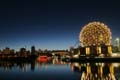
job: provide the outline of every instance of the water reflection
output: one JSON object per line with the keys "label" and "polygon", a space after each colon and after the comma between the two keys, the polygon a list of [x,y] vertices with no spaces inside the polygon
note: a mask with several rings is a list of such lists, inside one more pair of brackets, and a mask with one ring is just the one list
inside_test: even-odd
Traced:
{"label": "water reflection", "polygon": [[24,72],[27,71],[31,64],[31,70],[34,70],[35,66],[35,62],[13,62],[7,61],[3,61],[1,62],[0,63],[0,68],[1,68],[6,71],[9,71],[15,69],[13,68],[18,68]]}
{"label": "water reflection", "polygon": [[4,61],[0,62],[0,68],[1,68],[6,71],[9,71],[13,69],[13,68],[17,68],[23,71],[23,72],[27,72],[30,68],[31,71],[34,71],[36,67],[37,66],[42,67],[40,66],[46,67],[50,65],[50,64],[55,65],[62,65],[71,63],[69,62],[64,62],[60,60],[56,59],[51,59],[47,61],[41,61],[40,59],[40,61],[36,59],[35,61],[26,62],[18,61]]}
{"label": "water reflection", "polygon": [[[46,80],[51,80],[49,79],[56,80],[87,80],[119,80],[120,78],[120,63],[78,63],[64,62],[55,58],[56,59],[50,59],[47,61],[42,61],[37,60],[29,62],[13,61],[5,61],[0,62],[0,80],[9,80],[7,79],[8,78],[1,75],[5,75],[10,77],[7,77],[13,80],[16,80],[16,77],[13,75],[17,74],[18,77],[17,80],[26,80],[30,78],[32,79],[30,80],[35,80],[36,76],[38,79],[39,80],[41,79]],[[25,77],[21,78],[21,75],[25,75]],[[48,76],[49,74],[49,77],[48,78],[44,76]],[[33,75],[35,76],[30,76]],[[67,78],[64,78],[65,77]]]}
{"label": "water reflection", "polygon": [[120,79],[120,73],[119,75],[120,71],[120,63],[72,63],[71,65],[71,69],[75,72],[81,73],[81,80],[116,80]]}

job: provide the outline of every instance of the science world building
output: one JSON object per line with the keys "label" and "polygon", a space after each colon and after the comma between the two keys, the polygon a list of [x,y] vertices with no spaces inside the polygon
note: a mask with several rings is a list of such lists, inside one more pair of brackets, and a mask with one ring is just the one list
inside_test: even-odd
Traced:
{"label": "science world building", "polygon": [[98,56],[102,54],[106,56],[111,55],[112,53],[112,49],[111,44],[112,34],[110,29],[106,24],[99,22],[91,22],[86,25],[84,26],[83,27],[80,32],[79,37],[79,41],[81,45],[78,49],[79,55],[92,56]]}

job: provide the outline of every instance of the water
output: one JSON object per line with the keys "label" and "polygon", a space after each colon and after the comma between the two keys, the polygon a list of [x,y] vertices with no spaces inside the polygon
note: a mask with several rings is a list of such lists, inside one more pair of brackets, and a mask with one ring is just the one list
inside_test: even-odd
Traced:
{"label": "water", "polygon": [[67,62],[63,62],[59,60],[55,59],[52,59],[52,60],[45,62],[47,61],[40,61],[36,60],[31,62],[23,62],[19,61],[15,62],[4,61],[0,62],[0,80],[120,80],[120,63],[80,63],[74,62],[76,63]]}

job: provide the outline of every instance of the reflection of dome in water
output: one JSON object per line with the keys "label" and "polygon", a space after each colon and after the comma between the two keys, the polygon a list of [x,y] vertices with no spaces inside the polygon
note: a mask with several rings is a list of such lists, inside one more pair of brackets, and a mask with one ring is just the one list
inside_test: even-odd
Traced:
{"label": "reflection of dome in water", "polygon": [[111,38],[111,32],[107,25],[104,24],[99,22],[92,22],[90,23],[89,23],[85,26],[83,27],[80,33],[79,38],[80,41],[83,46],[85,46],[98,45],[103,44],[110,45],[111,44],[111,40],[112,36]]}

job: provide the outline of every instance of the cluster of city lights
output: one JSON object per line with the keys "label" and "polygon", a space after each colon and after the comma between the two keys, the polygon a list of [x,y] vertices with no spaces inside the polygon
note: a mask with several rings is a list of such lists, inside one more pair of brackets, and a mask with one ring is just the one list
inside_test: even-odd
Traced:
{"label": "cluster of city lights", "polygon": [[112,44],[111,43],[111,38],[112,40],[111,33],[111,32],[107,25],[104,24],[99,22],[92,22],[90,23],[89,23],[83,27],[80,33],[79,38],[80,41],[83,46],[99,45],[103,44],[108,45]]}

